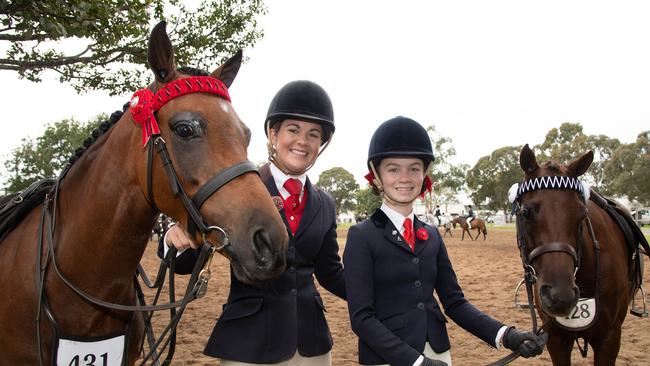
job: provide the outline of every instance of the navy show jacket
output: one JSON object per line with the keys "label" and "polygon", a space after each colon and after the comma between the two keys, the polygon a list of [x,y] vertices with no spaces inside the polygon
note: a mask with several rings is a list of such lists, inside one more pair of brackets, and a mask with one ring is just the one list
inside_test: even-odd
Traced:
{"label": "navy show jacket", "polygon": [[[423,223],[415,216],[414,223],[416,242],[414,252],[410,249],[397,229],[383,211],[379,209],[368,219],[350,228],[344,252],[348,306],[352,329],[359,337],[359,362],[366,365],[385,364],[396,366],[411,366],[422,353],[427,340],[435,352],[441,353],[451,349],[445,324],[447,320],[440,309],[440,305],[433,295],[434,291],[449,317],[460,326],[495,348],[496,335],[503,324],[478,310],[465,297],[459,285],[445,246],[437,229]],[[428,240],[418,239],[417,231],[421,229],[427,230]]]}

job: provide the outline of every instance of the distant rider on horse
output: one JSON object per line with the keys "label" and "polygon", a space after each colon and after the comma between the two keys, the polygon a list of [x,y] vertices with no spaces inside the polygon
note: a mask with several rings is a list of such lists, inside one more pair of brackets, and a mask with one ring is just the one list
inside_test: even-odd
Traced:
{"label": "distant rider on horse", "polygon": [[471,221],[475,218],[475,214],[472,208],[472,205],[468,205],[468,213],[466,217],[466,222],[468,226],[468,228],[471,228]]}
{"label": "distant rider on horse", "polygon": [[437,221],[437,226],[440,226],[441,224],[441,220],[440,218],[441,214],[439,204],[438,206],[437,204],[436,209],[434,216],[436,217]]}

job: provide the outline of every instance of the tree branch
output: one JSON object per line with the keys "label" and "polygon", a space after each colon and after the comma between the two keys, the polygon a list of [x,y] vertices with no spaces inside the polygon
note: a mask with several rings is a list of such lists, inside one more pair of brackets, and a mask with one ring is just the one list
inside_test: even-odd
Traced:
{"label": "tree branch", "polygon": [[43,33],[39,34],[36,34],[29,36],[22,34],[0,34],[0,41],[22,42],[23,41],[42,41],[46,40],[50,38],[48,34]]}
{"label": "tree branch", "polygon": [[[115,61],[127,54],[135,53],[138,49],[133,47],[123,47],[112,49],[102,53],[91,56],[80,57],[92,49],[92,45],[89,45],[85,50],[78,54],[73,56],[66,56],[49,60],[31,61],[14,60],[5,58],[0,60],[0,65],[13,65],[22,68],[50,68],[60,66],[64,66],[82,62],[91,63],[99,66],[103,66]],[[104,61],[98,61],[105,58],[109,58]]]}
{"label": "tree branch", "polygon": [[18,71],[22,70],[21,68],[17,66],[13,66],[5,65],[1,63],[0,64],[0,70],[7,70]]}

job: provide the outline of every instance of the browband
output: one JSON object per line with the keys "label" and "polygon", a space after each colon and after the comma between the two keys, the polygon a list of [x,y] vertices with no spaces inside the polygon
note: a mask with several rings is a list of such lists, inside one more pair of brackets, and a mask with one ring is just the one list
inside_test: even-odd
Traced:
{"label": "browband", "polygon": [[142,125],[142,141],[144,147],[151,136],[160,133],[159,127],[154,115],[154,112],[158,110],[170,100],[186,94],[200,92],[214,94],[227,101],[231,101],[228,90],[222,81],[210,76],[192,76],[186,78],[178,79],[170,82],[163,87],[154,94],[149,88],[140,89],[133,94],[130,104],[130,109],[133,119],[137,124]]}
{"label": "browband", "polygon": [[513,184],[509,190],[508,197],[511,203],[513,203],[521,197],[525,193],[541,189],[568,189],[576,191],[582,195],[585,202],[589,199],[590,192],[590,188],[588,184],[576,178],[567,176],[543,176],[526,180],[520,184],[518,183]]}

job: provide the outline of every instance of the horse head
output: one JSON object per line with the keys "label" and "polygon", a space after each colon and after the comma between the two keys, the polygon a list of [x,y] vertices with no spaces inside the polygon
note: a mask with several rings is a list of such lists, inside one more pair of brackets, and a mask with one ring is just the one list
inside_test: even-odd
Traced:
{"label": "horse head", "polygon": [[[148,61],[156,79],[148,88],[154,94],[154,98],[178,91],[186,87],[195,89],[191,92],[170,98],[154,112],[162,140],[148,142],[155,145],[156,150],[163,149],[156,144],[163,143],[170,160],[147,157],[147,150],[142,148],[143,164],[150,164],[149,168],[142,165],[139,176],[139,185],[150,206],[177,220],[194,235],[198,243],[204,238],[223,246],[221,254],[230,258],[234,274],[244,282],[255,282],[272,278],[283,271],[285,263],[284,253],[288,242],[288,235],[281,218],[254,166],[247,158],[247,149],[251,136],[250,130],[239,118],[230,102],[227,91],[238,72],[243,57],[240,51],[211,73],[193,74],[190,69],[176,69],[172,45],[165,30],[165,23],[161,22],[153,30],[149,40]],[[191,198],[198,212],[198,219],[183,201],[183,194]],[[153,126],[134,120],[147,130]],[[206,87],[206,83],[214,86],[217,90]],[[173,182],[175,174],[179,183]]]}
{"label": "horse head", "polygon": [[550,161],[540,166],[533,151],[525,144],[520,154],[520,166],[524,172],[524,181],[519,184],[516,200],[518,205],[517,218],[518,239],[522,256],[527,265],[531,266],[537,277],[535,288],[539,300],[538,305],[545,314],[552,316],[566,316],[579,300],[579,291],[574,278],[580,262],[583,227],[588,214],[587,209],[588,189],[578,179],[589,167],[593,160],[593,152],[589,151],[565,165],[554,161]]}

